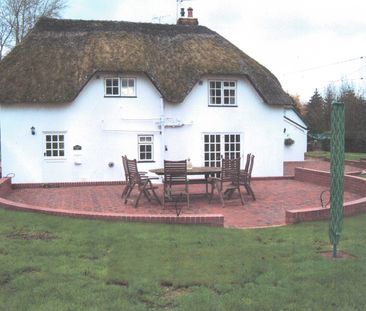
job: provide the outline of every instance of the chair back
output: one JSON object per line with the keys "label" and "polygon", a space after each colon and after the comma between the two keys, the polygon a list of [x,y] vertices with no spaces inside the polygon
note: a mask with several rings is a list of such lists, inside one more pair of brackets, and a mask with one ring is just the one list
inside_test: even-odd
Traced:
{"label": "chair back", "polygon": [[239,183],[240,175],[240,158],[237,158],[233,159],[222,159],[221,174],[221,180],[224,181],[230,181],[235,185]]}
{"label": "chair back", "polygon": [[125,160],[125,164],[127,169],[128,179],[130,183],[139,183],[140,181],[140,175],[137,168],[137,163],[136,159],[131,160],[126,157]]}
{"label": "chair back", "polygon": [[122,156],[122,161],[125,174],[125,179],[127,184],[129,181],[129,177],[127,165],[127,156],[125,155],[126,156]]}
{"label": "chair back", "polygon": [[253,168],[254,162],[254,157],[256,156],[252,155],[251,156],[250,163],[247,175],[248,175],[249,182],[250,182]]}
{"label": "chair back", "polygon": [[244,171],[247,173],[249,169],[251,158],[251,153],[248,153],[246,157],[246,161]]}
{"label": "chair back", "polygon": [[186,160],[176,161],[172,161],[164,160],[164,183],[167,183],[171,185],[174,184],[182,184],[187,183],[187,162]]}

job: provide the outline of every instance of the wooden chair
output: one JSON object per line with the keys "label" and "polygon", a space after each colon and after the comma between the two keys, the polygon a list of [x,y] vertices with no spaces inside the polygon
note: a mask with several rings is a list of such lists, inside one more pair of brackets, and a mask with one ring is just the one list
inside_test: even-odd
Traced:
{"label": "wooden chair", "polygon": [[222,164],[221,169],[220,178],[214,177],[210,177],[208,181],[211,186],[211,192],[209,200],[209,203],[211,203],[215,188],[217,191],[223,208],[225,204],[224,199],[225,195],[229,200],[233,194],[237,189],[242,205],[244,205],[244,201],[240,190],[240,186],[239,182],[240,176],[240,157],[235,159],[222,159]]}
{"label": "wooden chair", "polygon": [[[122,156],[122,161],[125,174],[125,186],[121,195],[121,199],[122,198],[127,195],[127,194],[131,189],[132,186],[133,188],[133,182],[130,178],[128,172],[127,160],[127,156],[125,155],[126,156]],[[139,172],[140,176],[142,176],[142,177],[146,175],[146,172]]]}
{"label": "wooden chair", "polygon": [[245,188],[247,192],[247,194],[251,195],[252,198],[255,202],[256,198],[254,192],[251,186],[251,181],[252,173],[254,162],[254,155],[248,154],[247,157],[246,169],[240,173],[240,185],[243,185]]}
{"label": "wooden chair", "polygon": [[187,160],[177,161],[170,161],[164,160],[164,178],[163,182],[164,188],[163,203],[164,209],[167,202],[174,202],[177,216],[179,216],[182,210],[182,207],[178,207],[178,203],[182,203],[184,195],[185,196],[188,208],[190,203],[188,182],[187,175]]}
{"label": "wooden chair", "polygon": [[131,187],[131,185],[127,168],[127,156],[122,156],[122,161],[125,174],[125,186],[121,195],[121,198],[123,198],[129,191]]}
{"label": "wooden chair", "polygon": [[152,195],[161,206],[161,202],[155,191],[158,187],[153,185],[151,181],[145,174],[138,171],[136,159],[130,160],[126,157],[123,158],[123,164],[125,169],[126,179],[126,185],[121,196],[125,196],[125,200],[124,203],[126,204],[130,195],[134,188],[137,188],[139,192],[136,200],[133,206],[136,208],[140,199],[142,194],[151,202]]}

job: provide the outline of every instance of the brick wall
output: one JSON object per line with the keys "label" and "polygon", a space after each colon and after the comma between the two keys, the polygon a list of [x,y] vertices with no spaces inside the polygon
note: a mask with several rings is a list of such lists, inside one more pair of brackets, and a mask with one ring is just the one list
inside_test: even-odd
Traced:
{"label": "brick wall", "polygon": [[11,191],[12,187],[11,178],[0,178],[0,197],[4,197],[5,196]]}
{"label": "brick wall", "polygon": [[366,169],[366,161],[363,159],[359,160],[361,161],[345,160],[345,164],[348,165],[356,167],[363,169]]}
{"label": "brick wall", "polygon": [[[360,199],[344,203],[344,216],[349,216],[361,213],[366,213],[366,179],[357,176],[345,175],[344,178],[344,190],[358,194],[363,197]],[[285,215],[287,224],[305,221],[310,221],[328,219],[330,218],[330,208],[324,208],[320,207],[292,210],[287,210]],[[302,168],[295,168],[295,180],[312,183],[322,186],[330,188],[330,173],[328,172]]]}
{"label": "brick wall", "polygon": [[[321,171],[309,169],[301,168],[295,168],[295,180],[313,183],[322,186],[330,188],[330,173],[325,171]],[[348,192],[359,194],[362,196],[366,196],[366,179],[360,177],[349,175],[344,175],[344,190]]]}

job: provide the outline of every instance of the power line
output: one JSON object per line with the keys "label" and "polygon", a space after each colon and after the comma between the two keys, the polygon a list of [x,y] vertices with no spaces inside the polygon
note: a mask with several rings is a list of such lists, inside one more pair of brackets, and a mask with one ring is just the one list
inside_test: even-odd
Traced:
{"label": "power line", "polygon": [[331,81],[328,81],[328,83],[344,82],[358,81],[362,81],[366,79],[363,77],[359,77],[361,78],[346,79],[348,78],[335,80]]}
{"label": "power line", "polygon": [[321,65],[304,69],[296,71],[285,73],[285,75],[288,74],[293,74],[305,72],[319,69],[332,66],[339,65],[344,63],[351,62],[358,60],[362,60],[362,59],[366,58],[366,56],[361,56],[359,57],[353,58],[341,61],[336,62],[323,65]]}

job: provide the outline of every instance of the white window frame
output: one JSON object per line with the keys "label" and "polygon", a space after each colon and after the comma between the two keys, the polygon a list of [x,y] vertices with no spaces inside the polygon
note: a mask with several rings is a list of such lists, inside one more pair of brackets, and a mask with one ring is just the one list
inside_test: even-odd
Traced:
{"label": "white window frame", "polygon": [[[243,140],[243,136],[241,132],[206,132],[202,134],[203,148],[203,166],[210,166],[221,167],[221,159],[228,156],[230,158],[241,157],[242,153]],[[208,143],[205,139],[206,134],[208,137]],[[229,141],[225,141],[228,136]]]}
{"label": "white window frame", "polygon": [[[136,77],[125,76],[121,77],[116,76],[114,77],[108,77],[104,78],[104,96],[107,97],[136,97],[136,81],[137,81]],[[113,93],[114,88],[118,90],[118,93],[114,94]],[[111,81],[111,85],[107,86],[108,81]],[[113,82],[115,82],[116,80],[118,85],[114,85]],[[110,95],[107,90],[108,90],[112,93]]]}
{"label": "white window frame", "polygon": [[[237,107],[237,80],[227,80],[213,79],[208,81],[208,94],[209,106],[214,107]],[[219,99],[220,103],[216,103]],[[227,99],[228,103],[224,103]],[[214,84],[214,86],[211,85]]]}
{"label": "white window frame", "polygon": [[[104,79],[104,95],[107,97],[119,97],[120,95],[120,78],[118,77],[108,77]],[[111,86],[107,86],[107,81],[111,80],[112,84]],[[117,94],[114,94],[113,91],[114,88],[117,88],[118,92]],[[108,88],[110,88],[112,92],[111,94],[108,94],[107,91]],[[116,86],[112,83],[115,81],[117,81],[118,85]]]}
{"label": "white window frame", "polygon": [[[44,159],[47,160],[62,160],[66,158],[66,132],[64,131],[56,131],[54,132],[43,132],[44,136],[43,145],[43,151]],[[60,139],[60,136],[62,136],[62,139]],[[50,140],[47,140],[49,136]],[[57,155],[54,154],[57,153]]]}
{"label": "white window frame", "polygon": [[[150,162],[154,161],[154,135],[152,134],[142,134],[138,135],[138,161],[141,162]],[[140,147],[143,146],[145,147],[150,146],[152,150],[148,151],[146,149],[143,151],[141,151]],[[147,153],[148,154],[151,153],[151,158],[146,158]],[[143,154],[146,156],[142,157],[142,155]],[[148,141],[147,139],[148,137]]]}
{"label": "white window frame", "polygon": [[[136,95],[136,78],[132,77],[121,77],[120,80],[120,93],[122,97],[135,97]],[[127,82],[127,86],[125,88],[124,86],[124,82]],[[130,83],[133,82],[133,86],[131,87],[130,88]],[[131,91],[132,88],[132,93]]]}

